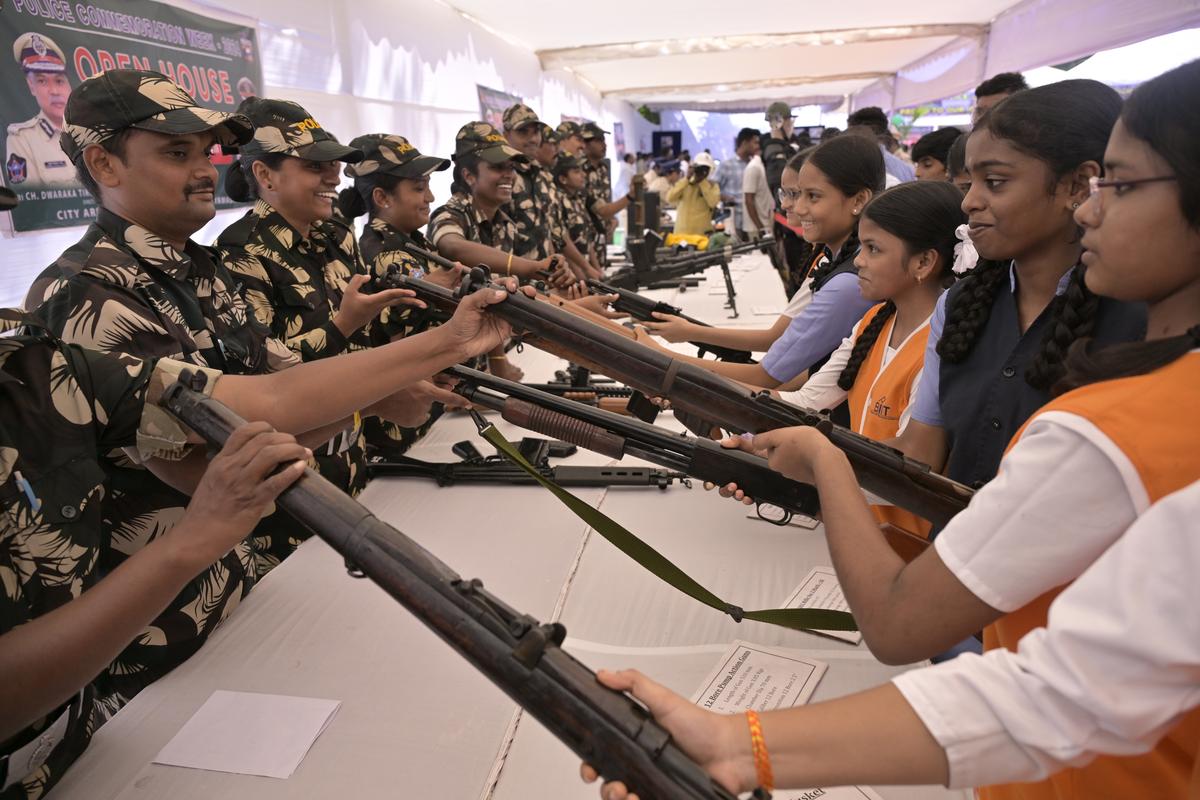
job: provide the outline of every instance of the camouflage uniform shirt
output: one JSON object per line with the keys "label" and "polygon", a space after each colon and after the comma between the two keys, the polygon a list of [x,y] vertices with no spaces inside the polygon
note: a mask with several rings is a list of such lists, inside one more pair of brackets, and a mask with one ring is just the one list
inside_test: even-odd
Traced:
{"label": "camouflage uniform shirt", "polygon": [[[546,181],[542,174],[548,171],[533,163],[514,162],[515,176],[513,199],[505,208],[506,212],[516,225],[517,231],[515,255],[535,260],[543,260],[553,252],[554,245],[552,231],[555,227],[552,217],[554,209],[546,188]],[[561,233],[558,245],[561,250]]]}
{"label": "camouflage uniform shirt", "polygon": [[[71,602],[101,580],[107,539],[101,518],[106,476],[100,462],[103,452],[136,444],[143,454],[177,458],[186,451],[184,430],[154,403],[186,365],[168,360],[143,360],[123,355],[106,355],[62,343],[36,327],[29,335],[0,337],[0,636]],[[0,754],[10,754],[42,735],[69,709],[68,721],[60,742],[25,774],[8,775],[18,780],[0,795],[5,800],[31,800],[49,791],[88,744],[92,734],[115,710],[105,672],[69,701],[0,744]],[[0,310],[4,328],[24,321],[22,312]],[[205,390],[210,392],[216,380],[210,379]]]}
{"label": "camouflage uniform shirt", "polygon": [[428,238],[436,248],[440,240],[446,234],[457,234],[467,240],[495,248],[504,252],[512,252],[517,236],[516,225],[503,209],[498,209],[493,220],[485,220],[472,203],[469,195],[455,194],[442,206],[433,212],[428,227]]}
{"label": "camouflage uniform shirt", "polygon": [[[259,374],[299,364],[299,359],[253,318],[234,288],[234,278],[209,249],[189,242],[182,254],[153,233],[102,208],[84,236],[36,279],[24,304],[63,339],[90,349],[147,358],[170,358],[231,373]],[[259,576],[256,550],[278,530],[295,530],[299,527],[277,514],[263,521],[252,536],[191,582],[118,658],[107,672],[104,688],[113,704],[120,705],[194,653],[219,623],[231,613]],[[109,545],[101,555],[100,569],[109,572],[151,540],[166,534],[182,515],[189,499],[117,451],[103,461],[110,489],[101,502],[102,531]]]}
{"label": "camouflage uniform shirt", "polygon": [[612,203],[611,167],[609,160],[605,159],[598,164],[593,164],[590,159],[585,158],[583,167],[586,179],[587,206],[594,228],[594,235],[597,257],[602,265],[607,265],[607,244],[608,236],[607,219],[599,215],[596,210],[600,206]]}
{"label": "camouflage uniform shirt", "polygon": [[560,212],[562,217],[563,227],[567,237],[571,240],[579,251],[586,256],[590,245],[595,239],[595,228],[586,206],[586,197],[580,194],[559,189],[558,193]]}
{"label": "camouflage uniform shirt", "polygon": [[565,231],[563,213],[560,198],[561,193],[556,184],[551,170],[539,166],[536,175],[537,190],[539,194],[539,200],[546,210],[547,221],[549,228],[550,240],[554,247],[556,252],[564,252]]}
{"label": "camouflage uniform shirt", "polygon": [[[403,274],[418,277],[438,269],[438,266],[415,256],[404,249],[405,243],[410,241],[422,249],[433,250],[419,230],[407,235],[378,217],[372,217],[359,240],[363,257],[374,277],[381,280],[395,267]],[[442,407],[436,403],[428,421],[417,428],[407,428],[388,421],[373,417],[363,420],[368,454],[384,456],[402,454],[426,434],[441,413]],[[384,309],[379,318],[371,327],[371,342],[377,346],[407,336],[416,334],[435,326],[448,317],[433,308],[422,309],[400,306]]]}
{"label": "camouflage uniform shirt", "polygon": [[[240,286],[241,292],[255,317],[305,362],[370,347],[369,325],[346,338],[332,322],[352,275],[367,273],[351,227],[335,220],[317,222],[304,238],[271,205],[260,199],[242,218],[227,228],[216,241]],[[365,447],[361,429],[344,433],[314,450],[317,470],[329,481],[355,495],[366,486]],[[270,543],[269,550],[280,561],[295,548],[295,536],[307,536],[307,532],[291,531],[288,539]]]}

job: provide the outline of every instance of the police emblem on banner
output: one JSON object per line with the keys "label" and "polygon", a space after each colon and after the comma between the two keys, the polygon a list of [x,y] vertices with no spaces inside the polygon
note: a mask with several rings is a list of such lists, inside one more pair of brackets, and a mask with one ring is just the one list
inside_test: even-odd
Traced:
{"label": "police emblem on banner", "polygon": [[12,154],[6,162],[6,170],[9,184],[17,184],[22,183],[27,179],[28,173],[27,160],[15,154]]}

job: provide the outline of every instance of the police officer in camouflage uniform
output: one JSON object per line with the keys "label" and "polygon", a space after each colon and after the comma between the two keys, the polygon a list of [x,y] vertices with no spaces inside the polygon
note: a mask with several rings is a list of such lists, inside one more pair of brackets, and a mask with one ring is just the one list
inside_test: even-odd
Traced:
{"label": "police officer in camouflage uniform", "polygon": [[551,239],[552,224],[548,200],[542,190],[543,184],[538,180],[541,169],[535,160],[537,151],[541,144],[541,122],[534,111],[522,102],[505,109],[503,116],[504,135],[510,145],[527,157],[525,161],[514,161],[515,177],[512,200],[505,209],[516,225],[517,231],[515,253],[538,261],[557,251]]}
{"label": "police officer in camouflage uniform", "polygon": [[494,274],[529,279],[548,273],[553,284],[569,285],[574,279],[574,275],[563,259],[552,256],[536,260],[517,255],[517,225],[503,209],[512,201],[516,175],[515,163],[528,161],[529,157],[509,144],[503,135],[487,122],[474,122],[463,125],[456,137],[456,149],[453,158],[455,174],[450,201],[433,212],[428,229],[428,238],[443,256],[466,264],[487,266]]}
{"label": "police officer in camouflage uniform", "polygon": [[[450,160],[421,154],[405,137],[391,134],[368,134],[354,138],[349,145],[364,152],[364,160],[346,166],[344,172],[355,184],[339,194],[339,209],[345,218],[351,220],[364,214],[370,214],[359,241],[362,255],[375,280],[383,280],[393,272],[429,280],[447,288],[455,288],[461,279],[461,271],[450,271],[404,248],[408,243],[432,253],[433,247],[420,231],[430,219],[430,204],[435,200],[428,181],[431,174],[450,168]],[[368,455],[391,456],[402,454],[426,434],[446,406],[440,401],[434,405],[428,418],[420,424],[407,426],[372,417],[363,421]],[[377,345],[420,333],[440,323],[445,315],[433,308],[417,309],[406,305],[385,308],[369,328],[372,344]],[[457,405],[463,399],[451,393],[444,401]]]}
{"label": "police officer in camouflage uniform", "polygon": [[[0,731],[0,799],[31,800],[48,793],[87,746],[94,731],[116,711],[106,665],[152,620],[166,601],[248,534],[277,494],[301,473],[294,467],[268,479],[276,464],[304,459],[307,451],[288,434],[266,434],[270,427],[258,422],[259,435],[236,434],[207,472],[169,541],[144,548],[115,574],[105,577],[106,538],[102,514],[106,477],[100,461],[108,450],[135,447],[142,457],[181,457],[187,450],[186,431],[154,404],[187,363],[104,354],[61,343],[35,319],[15,310],[0,310],[0,330],[24,324],[27,333],[0,339],[0,587],[0,648],[7,652],[0,684],[20,688],[20,697],[6,697]],[[106,592],[106,602],[79,603],[80,596],[89,591]],[[122,608],[126,616],[112,617],[112,608]]]}
{"label": "police officer in camouflage uniform", "polygon": [[[268,373],[300,364],[300,358],[259,324],[236,289],[237,282],[219,252],[196,244],[188,238],[213,218],[216,173],[207,155],[214,141],[231,148],[250,138],[253,128],[248,118],[200,108],[184,90],[158,72],[111,70],[84,81],[73,93],[66,110],[63,149],[76,165],[79,179],[99,201],[98,217],[81,239],[36,278],[24,304],[57,335],[88,348],[146,358],[171,358],[236,374]],[[143,634],[121,654],[108,674],[106,691],[114,705],[121,704],[193,653],[240,601],[271,562],[264,554],[269,540],[303,535],[297,523],[278,513],[264,520],[251,538],[236,545],[186,587]],[[101,505],[105,538],[113,543],[101,556],[101,569],[111,571],[153,539],[167,534],[180,519],[189,497],[117,452],[104,463],[110,485]],[[344,423],[309,436],[314,445],[344,428]]]}
{"label": "police officer in camouflage uniform", "polygon": [[[517,162],[513,199],[507,210],[517,225],[517,254],[536,258],[555,253],[564,255],[578,277],[588,276],[588,263],[586,257],[564,238],[561,207],[555,202],[553,177],[548,168],[543,167],[538,156],[543,147],[542,138],[548,128],[527,105],[519,103],[507,108],[504,114],[505,137],[511,145],[531,159],[528,164]],[[540,248],[534,246],[535,240],[543,243]]]}
{"label": "police officer in camouflage uniform", "polygon": [[[370,347],[370,321],[391,304],[411,301],[404,292],[392,291],[371,294],[362,291],[369,277],[352,228],[332,214],[342,165],[362,160],[362,151],[338,143],[299,104],[278,100],[249,98],[239,108],[255,125],[254,138],[240,148],[239,162],[228,174],[225,188],[235,200],[256,200],[253,208],[219,235],[218,242],[256,318],[305,362]],[[322,476],[354,496],[367,485],[365,445],[361,424],[317,450],[317,467]],[[295,534],[269,544],[269,558],[281,560],[294,549]],[[416,411],[411,421],[418,424],[428,416],[428,407]]]}
{"label": "police officer in camouflage uniform", "polygon": [[629,206],[630,195],[612,201],[611,163],[606,157],[605,131],[592,121],[581,126],[580,135],[585,144],[585,156],[584,171],[587,185],[588,207],[596,233],[594,240],[596,257],[602,266],[608,265],[607,246],[609,237],[616,224],[615,215]]}
{"label": "police officer in camouflage uniform", "polygon": [[580,124],[569,120],[564,120],[557,126],[556,131],[559,141],[559,150],[580,157],[584,156],[585,145]]}
{"label": "police officer in camouflage uniform", "polygon": [[582,250],[589,250],[595,237],[595,230],[587,208],[586,181],[582,159],[564,152],[557,155],[553,169],[553,173],[562,210],[564,227],[567,238]]}

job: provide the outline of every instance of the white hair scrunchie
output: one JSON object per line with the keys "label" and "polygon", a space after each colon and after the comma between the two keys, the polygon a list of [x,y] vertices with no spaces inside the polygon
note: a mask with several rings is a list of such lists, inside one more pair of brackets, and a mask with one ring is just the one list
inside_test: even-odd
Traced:
{"label": "white hair scrunchie", "polygon": [[980,259],[969,234],[969,225],[963,224],[956,228],[955,234],[959,242],[954,248],[954,263],[952,267],[952,272],[960,276],[972,270]]}

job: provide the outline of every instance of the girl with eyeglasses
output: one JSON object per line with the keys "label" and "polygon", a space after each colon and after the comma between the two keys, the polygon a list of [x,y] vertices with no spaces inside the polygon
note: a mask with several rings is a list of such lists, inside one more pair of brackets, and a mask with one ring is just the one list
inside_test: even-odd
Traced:
{"label": "girl with eyeglasses", "polygon": [[[990,784],[980,792],[984,799],[1077,800],[1102,797],[1196,797],[1200,725],[1195,595],[1197,483],[1200,471],[1200,194],[1200,60],[1155,78],[1132,93],[1103,155],[1106,179],[1083,182],[1073,219],[1082,227],[1082,279],[1097,296],[1149,304],[1145,341],[1099,347],[1086,337],[1072,346],[1056,396],[1017,433],[995,479],[985,486],[924,555],[905,568],[881,541],[846,458],[814,429],[789,429],[757,435],[754,443],[783,474],[818,485],[831,549],[849,604],[874,652],[886,661],[908,663],[983,625],[989,652],[901,675],[886,686],[830,702],[762,715],[757,763],[744,720],[709,714],[633,672],[599,675],[606,686],[633,691],[682,746],[731,791],[753,788],[764,774],[784,786],[872,783],[947,783],[954,787]],[[610,785],[605,797],[625,798],[624,786]],[[980,152],[968,145],[968,160],[977,172]]]}

